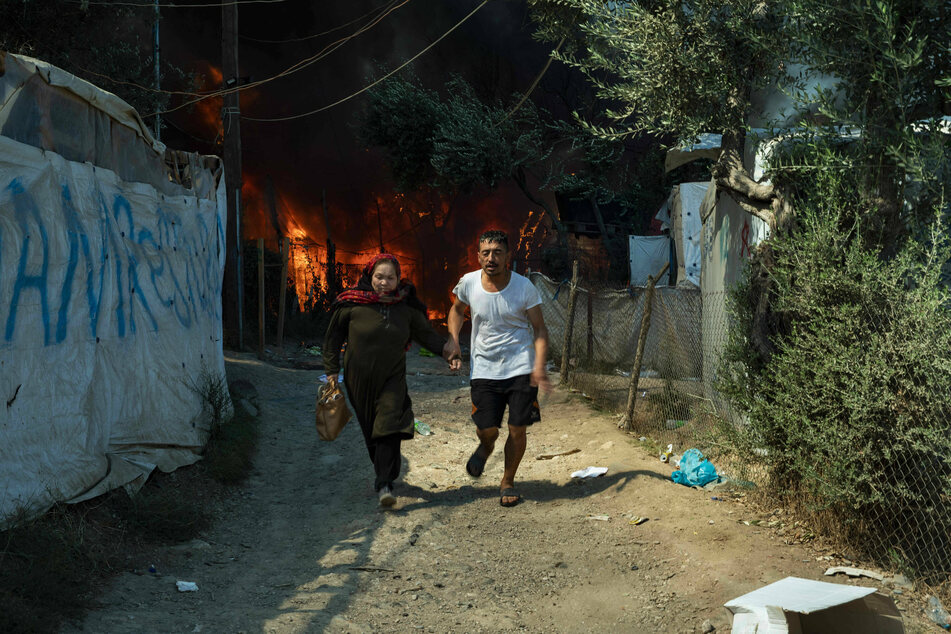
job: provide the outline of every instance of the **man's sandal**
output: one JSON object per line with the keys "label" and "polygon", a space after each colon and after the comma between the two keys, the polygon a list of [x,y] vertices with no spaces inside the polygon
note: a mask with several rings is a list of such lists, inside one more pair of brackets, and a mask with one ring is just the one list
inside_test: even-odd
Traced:
{"label": "man's sandal", "polygon": [[466,470],[469,475],[476,478],[480,477],[483,473],[487,458],[480,453],[481,446],[476,448],[476,449],[470,457],[466,464]]}
{"label": "man's sandal", "polygon": [[[522,500],[521,496],[518,494],[514,488],[509,487],[502,490],[500,494],[500,505],[504,507],[511,507],[519,504]],[[506,502],[504,498],[515,498],[514,500]]]}

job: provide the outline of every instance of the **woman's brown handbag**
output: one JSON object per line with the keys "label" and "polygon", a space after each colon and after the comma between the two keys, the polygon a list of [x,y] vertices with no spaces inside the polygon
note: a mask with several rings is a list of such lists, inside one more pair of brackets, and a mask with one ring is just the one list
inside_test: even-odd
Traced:
{"label": "woman's brown handbag", "polygon": [[316,402],[316,426],[320,439],[326,441],[331,441],[335,440],[351,417],[351,413],[346,404],[346,400],[343,393],[337,384],[332,388],[325,384],[319,387]]}

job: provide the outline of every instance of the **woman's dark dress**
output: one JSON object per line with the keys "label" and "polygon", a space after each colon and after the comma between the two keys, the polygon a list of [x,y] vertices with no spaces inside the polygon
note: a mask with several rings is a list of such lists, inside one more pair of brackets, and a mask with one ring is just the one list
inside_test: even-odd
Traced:
{"label": "woman's dark dress", "polygon": [[364,435],[369,453],[377,472],[376,489],[391,485],[399,473],[399,440],[413,438],[414,418],[407,389],[405,350],[411,338],[435,353],[441,352],[445,340],[433,330],[426,315],[402,302],[390,304],[345,305],[335,310],[326,333],[323,351],[324,362],[328,375],[337,374],[340,368],[339,351],[343,343],[347,343],[343,364],[346,391]]}

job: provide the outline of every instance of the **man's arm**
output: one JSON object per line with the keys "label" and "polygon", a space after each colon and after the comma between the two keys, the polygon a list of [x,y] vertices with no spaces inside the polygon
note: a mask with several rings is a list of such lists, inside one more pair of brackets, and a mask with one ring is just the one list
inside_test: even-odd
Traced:
{"label": "man's arm", "polygon": [[444,355],[450,362],[451,369],[456,370],[461,368],[461,349],[459,341],[459,335],[465,320],[467,305],[456,298],[447,316],[447,325],[449,332],[449,338],[444,347]]}
{"label": "man's arm", "polygon": [[548,335],[540,304],[526,310],[527,316],[532,326],[534,333],[535,360],[531,378],[532,385],[537,385],[544,393],[550,393],[553,389],[548,378],[546,367],[547,363]]}

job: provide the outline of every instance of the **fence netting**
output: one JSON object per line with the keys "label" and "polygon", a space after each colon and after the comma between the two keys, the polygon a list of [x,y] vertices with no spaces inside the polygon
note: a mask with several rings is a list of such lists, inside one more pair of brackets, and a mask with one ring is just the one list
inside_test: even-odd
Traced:
{"label": "fence netting", "polygon": [[[570,281],[554,282],[539,272],[530,276],[543,298],[542,310],[549,332],[549,347],[555,373],[561,372],[563,360],[567,362],[567,387],[577,391],[602,409],[620,417],[627,411],[647,292],[645,288],[591,284],[579,285],[576,294],[571,335],[565,355],[571,285]],[[709,424],[716,411],[712,369],[704,366],[703,345],[717,346],[726,333],[714,328],[717,341],[705,342],[702,329],[701,294],[698,288],[658,287],[654,289],[651,313],[637,378],[633,424],[632,430],[665,445],[687,439],[697,426]]]}
{"label": "fence netting", "polygon": [[[778,458],[762,447],[728,444],[723,435],[750,423],[718,388],[730,323],[726,292],[706,293],[695,287],[636,288],[579,280],[571,312],[572,282],[555,281],[538,272],[529,275],[543,298],[542,309],[548,330],[552,374],[562,374],[563,385],[603,411],[615,415],[620,427],[630,421],[629,431],[648,440],[659,452],[672,443],[676,455],[693,446],[717,456],[717,447],[731,447],[719,456],[718,469],[740,482],[776,486],[774,470],[756,468]],[[829,536],[877,563],[934,582],[946,581],[951,570],[951,428],[951,394],[933,399],[927,386],[941,372],[951,372],[951,350],[935,350],[938,359],[928,368],[903,366],[899,358],[886,366],[893,374],[871,373],[844,367],[819,388],[858,393],[871,390],[894,390],[894,398],[885,400],[894,412],[848,411],[848,397],[843,411],[823,413],[839,427],[823,424],[811,429],[807,420],[801,426],[817,445],[816,456],[795,455],[803,501],[827,527]],[[887,354],[900,349],[893,330],[883,322],[888,315],[864,315],[861,328],[868,330],[865,346],[855,354]],[[804,412],[813,398],[817,408],[827,406],[814,394],[794,394]],[[869,421],[877,415],[884,430],[877,438],[868,438]],[[642,327],[646,328],[639,368],[636,359]],[[652,296],[649,323],[644,322],[648,296]],[[824,435],[835,448],[823,454]],[[853,445],[850,461],[840,458]],[[633,390],[633,415],[628,418]]]}

